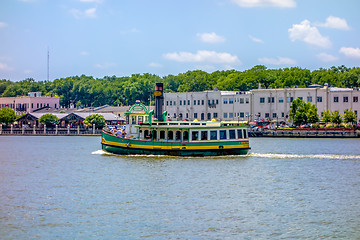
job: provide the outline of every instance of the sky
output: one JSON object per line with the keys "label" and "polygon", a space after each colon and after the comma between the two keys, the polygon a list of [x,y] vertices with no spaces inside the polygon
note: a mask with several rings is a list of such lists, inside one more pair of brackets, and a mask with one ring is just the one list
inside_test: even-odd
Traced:
{"label": "sky", "polygon": [[210,72],[233,69],[243,71],[258,65],[264,65],[270,69],[297,67],[313,70],[335,66],[360,67],[360,0],[171,0],[0,0],[0,79],[19,81],[30,78],[40,81],[48,80],[48,65],[49,67],[49,80],[85,74],[97,78],[114,75],[118,77],[147,73],[165,76],[171,74],[176,75],[192,70],[201,70]]}

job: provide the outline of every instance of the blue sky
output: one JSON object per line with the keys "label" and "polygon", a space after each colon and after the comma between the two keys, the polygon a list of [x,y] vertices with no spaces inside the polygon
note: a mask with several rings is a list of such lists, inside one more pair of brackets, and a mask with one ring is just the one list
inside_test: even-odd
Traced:
{"label": "blue sky", "polygon": [[176,75],[191,70],[199,69],[209,72],[220,70],[234,69],[242,71],[260,64],[270,68],[299,67],[311,70],[336,66],[358,67],[360,63],[360,1],[355,0],[170,0],[32,0],[0,0],[0,79],[16,81],[32,78],[38,81],[47,80],[47,54],[48,48],[50,53],[50,80],[83,74],[101,78],[114,75],[119,77],[139,73],[150,73],[162,76],[170,74]]}

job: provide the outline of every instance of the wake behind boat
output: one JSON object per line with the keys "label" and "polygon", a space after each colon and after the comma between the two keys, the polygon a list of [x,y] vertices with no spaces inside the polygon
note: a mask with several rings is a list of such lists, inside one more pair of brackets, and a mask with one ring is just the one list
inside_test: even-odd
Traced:
{"label": "wake behind boat", "polygon": [[208,121],[164,121],[167,112],[162,113],[163,97],[163,88],[162,84],[157,82],[155,92],[155,115],[156,121],[153,121],[154,111],[148,111],[144,105],[138,102],[132,106],[126,114],[127,123],[124,127],[126,134],[121,133],[121,131],[108,128],[104,128],[102,134],[102,149],[108,152],[127,155],[132,154],[159,155],[188,156],[208,156],[231,155],[246,155],[250,149],[247,128],[247,122],[237,121],[230,122]]}

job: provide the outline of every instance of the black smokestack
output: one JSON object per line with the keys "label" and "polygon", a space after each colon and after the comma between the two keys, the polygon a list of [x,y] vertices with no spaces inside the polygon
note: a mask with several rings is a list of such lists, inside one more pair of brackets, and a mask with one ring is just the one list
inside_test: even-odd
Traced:
{"label": "black smokestack", "polygon": [[162,108],[164,99],[163,92],[163,83],[156,83],[154,95],[155,95],[155,118],[159,119],[158,120],[158,121],[162,121],[164,120],[162,114]]}

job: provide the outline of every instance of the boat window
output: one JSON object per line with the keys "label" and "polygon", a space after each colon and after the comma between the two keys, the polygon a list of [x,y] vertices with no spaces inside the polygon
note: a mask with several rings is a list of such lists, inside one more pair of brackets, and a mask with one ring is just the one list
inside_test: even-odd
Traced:
{"label": "boat window", "polygon": [[244,138],[248,138],[247,134],[247,130],[245,129],[243,129],[244,137]]}
{"label": "boat window", "polygon": [[157,132],[158,131],[154,130],[152,132],[152,139],[155,140],[157,139]]}
{"label": "boat window", "polygon": [[200,125],[200,123],[191,123],[191,125]]}
{"label": "boat window", "polygon": [[238,139],[241,139],[243,135],[242,133],[242,129],[237,129]]}
{"label": "boat window", "polygon": [[145,130],[144,133],[144,138],[147,139],[151,138],[150,133],[149,135],[149,130]]}
{"label": "boat window", "polygon": [[183,140],[188,140],[188,131],[184,131],[183,134]]}
{"label": "boat window", "polygon": [[143,116],[138,116],[138,121],[139,125],[141,123],[143,123]]}
{"label": "boat window", "polygon": [[220,130],[220,139],[226,139],[227,138],[226,135],[226,130]]}
{"label": "boat window", "polygon": [[176,131],[176,139],[174,140],[181,140],[181,131]]}
{"label": "boat window", "polygon": [[201,131],[201,140],[208,140],[208,131]]}
{"label": "boat window", "polygon": [[198,140],[199,134],[199,132],[197,131],[192,131],[192,140]]}
{"label": "boat window", "polygon": [[168,131],[168,140],[173,140],[173,131]]}
{"label": "boat window", "polygon": [[136,116],[132,116],[132,124],[136,124]]}
{"label": "boat window", "polygon": [[217,140],[217,131],[215,130],[211,131],[210,132],[210,140]]}
{"label": "boat window", "polygon": [[160,139],[165,139],[165,132],[166,131],[162,130],[160,132]]}
{"label": "boat window", "polygon": [[235,130],[229,130],[229,139],[235,139],[236,138],[235,134]]}

